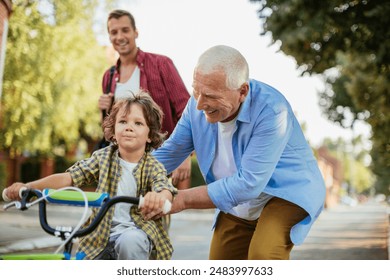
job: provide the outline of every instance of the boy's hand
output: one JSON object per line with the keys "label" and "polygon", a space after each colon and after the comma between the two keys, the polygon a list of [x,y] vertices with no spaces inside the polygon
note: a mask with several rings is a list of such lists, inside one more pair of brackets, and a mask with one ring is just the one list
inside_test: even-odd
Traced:
{"label": "boy's hand", "polygon": [[145,195],[143,204],[141,207],[141,214],[145,220],[156,219],[160,218],[164,215],[163,211],[164,205],[166,200],[171,201],[172,199],[172,195],[169,191],[165,190],[159,193],[155,192],[149,192]]}
{"label": "boy's hand", "polygon": [[3,198],[7,197],[6,198],[11,201],[16,200],[21,200],[19,193],[22,188],[28,188],[29,186],[23,183],[17,182],[15,183],[14,183],[10,186],[7,188],[3,190]]}

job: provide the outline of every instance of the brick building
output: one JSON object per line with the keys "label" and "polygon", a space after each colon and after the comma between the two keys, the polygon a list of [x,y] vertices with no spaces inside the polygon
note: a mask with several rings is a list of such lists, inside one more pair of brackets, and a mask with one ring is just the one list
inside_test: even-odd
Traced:
{"label": "brick building", "polygon": [[320,170],[323,176],[326,188],[326,192],[325,207],[330,208],[338,204],[339,203],[341,186],[343,179],[343,173],[342,166],[341,162],[331,155],[326,147],[320,147],[317,151],[317,159]]}
{"label": "brick building", "polygon": [[2,91],[2,83],[3,77],[4,65],[6,50],[6,43],[8,31],[8,20],[11,14],[12,8],[12,4],[11,0],[0,0],[0,99],[1,101]]}

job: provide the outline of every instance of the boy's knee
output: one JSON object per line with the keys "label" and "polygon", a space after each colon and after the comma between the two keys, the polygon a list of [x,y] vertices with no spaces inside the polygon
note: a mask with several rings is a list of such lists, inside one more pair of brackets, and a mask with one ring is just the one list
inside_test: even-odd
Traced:
{"label": "boy's knee", "polygon": [[148,259],[150,253],[150,249],[151,245],[149,240],[146,234],[137,230],[128,230],[123,233],[118,238],[115,243],[115,249],[120,259]]}

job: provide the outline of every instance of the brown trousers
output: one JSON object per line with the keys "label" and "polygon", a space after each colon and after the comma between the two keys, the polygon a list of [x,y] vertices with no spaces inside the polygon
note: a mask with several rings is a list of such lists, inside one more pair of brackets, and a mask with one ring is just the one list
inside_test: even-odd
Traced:
{"label": "brown trousers", "polygon": [[304,210],[295,204],[280,198],[274,197],[267,203],[262,212],[259,219],[251,221],[239,218],[229,214],[220,213],[217,221],[210,247],[209,259],[214,260],[274,260],[278,259],[287,260],[293,247],[290,237],[290,231],[293,226],[305,218],[309,214]]}

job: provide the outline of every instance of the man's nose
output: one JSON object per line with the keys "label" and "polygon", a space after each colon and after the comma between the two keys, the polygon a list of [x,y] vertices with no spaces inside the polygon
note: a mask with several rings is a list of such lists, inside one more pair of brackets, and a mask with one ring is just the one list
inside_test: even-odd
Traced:
{"label": "man's nose", "polygon": [[122,31],[118,31],[117,35],[117,39],[119,40],[124,38],[124,33]]}
{"label": "man's nose", "polygon": [[201,94],[199,94],[197,98],[197,109],[199,110],[203,110],[205,107],[205,103]]}

